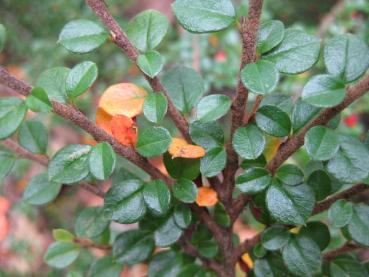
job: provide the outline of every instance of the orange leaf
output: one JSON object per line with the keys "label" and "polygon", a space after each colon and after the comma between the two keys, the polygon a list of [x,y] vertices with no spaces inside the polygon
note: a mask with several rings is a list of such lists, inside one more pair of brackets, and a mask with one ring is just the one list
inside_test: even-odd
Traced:
{"label": "orange leaf", "polygon": [[253,262],[249,254],[247,253],[246,253],[242,255],[242,260],[246,263],[250,270],[251,269],[253,268]]}
{"label": "orange leaf", "polygon": [[173,158],[181,157],[182,158],[200,158],[204,156],[205,156],[205,149],[199,146],[188,144],[185,140],[178,138],[173,138],[170,146],[168,150],[170,154],[171,154]]}
{"label": "orange leaf", "polygon": [[1,196],[0,197],[0,215],[2,215],[6,213],[9,209],[10,208],[10,204],[9,199],[8,201],[5,197]]}
{"label": "orange leaf", "polygon": [[217,193],[212,189],[207,187],[200,187],[198,190],[198,195],[196,201],[196,203],[200,206],[211,206],[215,205],[218,201]]}
{"label": "orange leaf", "polygon": [[148,158],[148,161],[158,169],[160,169],[158,170],[164,174],[164,175],[169,176],[169,173],[168,173],[163,161],[163,156],[155,156],[157,157]]}
{"label": "orange leaf", "polygon": [[113,136],[117,141],[123,145],[128,146],[133,146],[136,144],[137,138],[137,126],[135,122],[130,118],[126,116],[122,115],[114,115],[111,121],[111,128]]}
{"label": "orange leaf", "polygon": [[99,108],[101,108],[107,113],[112,116],[117,115],[124,115],[128,117],[132,118],[142,113],[143,107],[144,99],[147,93],[143,88],[139,87],[134,84],[130,83],[121,83],[110,86],[107,90],[105,90],[99,101]]}
{"label": "orange leaf", "polygon": [[111,128],[111,124],[112,116],[105,112],[103,109],[99,108],[98,107],[96,114],[96,124],[108,133],[111,134],[112,134]]}
{"label": "orange leaf", "polygon": [[2,242],[7,237],[9,230],[9,222],[6,216],[4,215],[0,215],[0,242]]}

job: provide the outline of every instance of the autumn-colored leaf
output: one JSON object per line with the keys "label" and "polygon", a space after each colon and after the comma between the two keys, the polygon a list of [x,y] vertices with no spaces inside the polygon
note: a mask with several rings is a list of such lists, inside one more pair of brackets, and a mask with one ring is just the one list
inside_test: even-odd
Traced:
{"label": "autumn-colored leaf", "polygon": [[101,128],[107,132],[107,133],[112,134],[111,128],[111,124],[112,116],[105,112],[102,108],[98,108],[96,114],[96,124]]}
{"label": "autumn-colored leaf", "polygon": [[242,260],[246,263],[250,270],[251,269],[253,268],[253,262],[249,254],[247,253],[246,253],[242,255]]}
{"label": "autumn-colored leaf", "polygon": [[143,88],[139,87],[134,84],[130,83],[120,83],[111,86],[106,90],[104,92],[99,101],[99,108],[103,109],[107,113],[112,116],[117,115],[123,115],[132,118],[142,113],[144,101],[144,99],[147,93]]}
{"label": "autumn-colored leaf", "polygon": [[150,163],[156,167],[162,173],[167,176],[169,176],[169,173],[168,173],[163,161],[163,156],[157,156],[148,159]]}
{"label": "autumn-colored leaf", "polygon": [[170,146],[168,150],[168,151],[172,156],[174,158],[180,157],[183,158],[200,158],[204,156],[205,156],[205,149],[199,146],[188,144],[185,140],[178,138],[173,138]]}
{"label": "autumn-colored leaf", "polygon": [[135,122],[130,118],[126,116],[122,115],[114,115],[111,121],[111,129],[113,137],[120,143],[123,145],[128,146],[133,146],[136,144],[137,138],[137,126]]}
{"label": "autumn-colored leaf", "polygon": [[198,195],[196,201],[196,203],[200,206],[204,206],[206,207],[215,205],[218,201],[217,193],[212,189],[207,187],[201,187],[199,188],[198,189]]}
{"label": "autumn-colored leaf", "polygon": [[271,161],[278,151],[278,150],[280,146],[283,142],[283,139],[275,137],[268,137],[267,140],[264,152],[264,156],[267,162]]}
{"label": "autumn-colored leaf", "polygon": [[0,215],[0,242],[2,242],[7,237],[9,229],[9,222],[6,216],[4,215]]}
{"label": "autumn-colored leaf", "polygon": [[9,199],[8,201],[5,197],[1,196],[0,197],[0,215],[4,215],[9,209],[10,208],[10,204]]}

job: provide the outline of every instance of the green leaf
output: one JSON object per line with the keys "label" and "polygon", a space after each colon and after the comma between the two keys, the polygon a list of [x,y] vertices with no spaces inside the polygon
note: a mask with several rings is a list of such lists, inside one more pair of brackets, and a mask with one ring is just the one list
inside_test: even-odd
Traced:
{"label": "green leaf", "polygon": [[312,172],[308,178],[307,183],[313,190],[317,201],[320,201],[324,199],[328,196],[329,196],[332,190],[332,182],[329,175],[323,170],[317,170]]}
{"label": "green leaf", "polygon": [[305,184],[295,186],[281,185],[278,181],[274,181],[267,191],[266,197],[266,201],[267,207],[272,216],[280,223],[300,225],[304,224],[312,212],[315,204],[315,199],[314,194],[310,187]]}
{"label": "green leaf", "polygon": [[98,75],[98,69],[95,63],[90,61],[86,61],[76,65],[69,73],[66,82],[66,91],[68,98],[75,98],[79,96],[85,92],[95,81]]}
{"label": "green leaf", "polygon": [[368,176],[369,168],[369,163],[367,162],[369,159],[369,151],[360,141],[353,137],[347,136],[340,136],[339,139],[340,144],[340,148],[334,157],[328,162],[327,167],[328,172],[334,176],[337,179],[342,182],[352,183],[359,182]]}
{"label": "green leaf", "polygon": [[232,102],[230,98],[227,96],[218,94],[214,94],[205,97],[201,99],[197,106],[197,120],[204,122],[214,121],[224,116],[229,110]]}
{"label": "green leaf", "polygon": [[80,181],[87,177],[89,173],[88,158],[91,150],[91,146],[85,145],[72,144],[65,147],[58,151],[53,157],[49,164],[48,170],[49,180],[53,182],[57,182],[65,184],[72,184]]}
{"label": "green leaf", "polygon": [[278,169],[276,173],[276,177],[284,184],[292,186],[301,184],[304,180],[304,175],[300,168],[292,164],[285,164]]}
{"label": "green leaf", "polygon": [[18,128],[21,124],[27,112],[27,108],[23,100],[15,97],[5,97],[0,99],[0,139],[4,139],[10,137],[14,133],[15,133]]}
{"label": "green leaf", "polygon": [[307,152],[312,159],[321,161],[328,160],[334,157],[337,152],[339,148],[339,142],[338,137],[334,131],[326,127],[322,126],[315,126],[308,131],[305,136],[305,147]]}
{"label": "green leaf", "polygon": [[185,179],[194,180],[200,173],[200,159],[172,158],[172,157],[169,153],[165,153],[164,156],[164,164],[170,176],[176,179],[185,178]]}
{"label": "green leaf", "polygon": [[317,221],[313,221],[309,222],[300,230],[299,235],[306,236],[310,237],[319,247],[322,251],[323,250],[329,245],[331,237],[330,236],[330,232],[328,228],[324,223]]}
{"label": "green leaf", "polygon": [[89,270],[89,275],[87,276],[96,277],[107,277],[105,276],[114,277],[119,277],[122,270],[122,266],[116,263],[113,258],[112,256],[105,256],[93,262]]}
{"label": "green leaf", "polygon": [[215,221],[221,226],[226,228],[230,226],[231,224],[231,220],[229,215],[225,208],[222,204],[218,202],[215,206],[214,208],[214,212],[213,216]]}
{"label": "green leaf", "polygon": [[49,99],[58,102],[62,103],[66,103],[67,98],[66,85],[66,81],[70,71],[70,69],[65,67],[56,67],[44,71],[41,73],[36,83],[37,86],[42,88],[47,94]]}
{"label": "green leaf", "polygon": [[197,247],[198,250],[201,255],[207,258],[211,258],[215,257],[218,253],[219,249],[218,245],[215,241],[211,241],[203,241],[198,244]]}
{"label": "green leaf", "polygon": [[254,272],[256,277],[286,277],[290,276],[286,270],[285,266],[280,255],[272,254],[268,254],[265,258],[261,259],[256,259],[254,263]]}
{"label": "green leaf", "polygon": [[279,93],[275,93],[277,94],[273,94],[264,96],[261,102],[259,107],[268,106],[275,106],[277,107],[288,114],[291,114],[294,105],[293,100],[294,99],[290,96]]}
{"label": "green leaf", "polygon": [[227,155],[226,157],[226,152],[224,148],[214,148],[208,151],[207,150],[205,157],[201,158],[200,166],[200,170],[203,176],[207,177],[211,177],[215,176],[225,168],[226,161]]}
{"label": "green leaf", "polygon": [[193,260],[189,260],[188,256],[172,251],[174,250],[165,250],[161,251],[154,255],[149,264],[148,271],[148,276],[153,277],[167,277],[178,276],[181,270],[186,263],[193,263]]}
{"label": "green leaf", "polygon": [[235,131],[233,138],[232,144],[234,148],[238,155],[245,159],[253,160],[258,158],[261,155],[265,148],[266,142],[265,138],[261,131],[255,125],[249,124],[248,126],[239,128]]}
{"label": "green leaf", "polygon": [[37,154],[45,154],[47,149],[48,143],[48,135],[46,130],[44,126],[41,122],[33,120],[23,122],[19,130],[18,137],[19,144],[26,149],[31,152]]}
{"label": "green leaf", "polygon": [[347,225],[350,221],[352,217],[353,213],[353,207],[352,203],[347,201],[345,199],[341,199],[332,204],[328,211],[328,217],[330,225],[334,228],[341,228]]}
{"label": "green leaf", "polygon": [[47,112],[51,110],[52,109],[52,105],[44,89],[40,87],[36,87],[34,88],[33,88],[30,94],[26,99],[25,101],[28,108],[35,112]]}
{"label": "green leaf", "polygon": [[181,236],[183,232],[183,230],[177,225],[175,221],[174,216],[169,216],[164,222],[155,232],[154,234],[155,242],[156,246],[161,247],[166,247],[171,245],[177,241]]}
{"label": "green leaf", "polygon": [[49,266],[61,269],[66,267],[73,263],[77,258],[79,256],[80,250],[79,246],[73,243],[69,242],[55,242],[49,246],[44,256],[44,260]]}
{"label": "green leaf", "polygon": [[94,238],[102,234],[109,225],[110,221],[105,216],[103,207],[92,207],[90,208],[86,208],[81,212],[79,214],[76,220],[75,225],[75,232],[78,237]]}
{"label": "green leaf", "polygon": [[291,238],[288,244],[283,248],[282,253],[283,260],[287,267],[289,271],[295,275],[300,276],[312,277],[314,274],[319,273],[321,268],[322,260],[321,252],[317,244],[310,238],[306,236],[296,236]]}
{"label": "green leaf", "polygon": [[175,15],[181,26],[190,32],[197,33],[206,33],[219,31],[227,28],[234,23],[236,16],[235,10],[230,0],[204,0],[200,1],[194,0],[177,0],[172,4],[172,8]]}
{"label": "green leaf", "polygon": [[194,70],[190,68],[180,66],[174,68],[167,73],[163,78],[163,83],[170,97],[173,101],[175,107],[185,114],[189,114],[194,106],[196,105],[204,93],[205,89],[204,86],[204,82],[201,76]]}
{"label": "green leaf", "polygon": [[146,206],[144,200],[142,191],[144,187],[143,183],[138,180],[128,180],[120,183],[116,184],[109,189],[105,196],[104,203],[104,208],[106,212],[110,217],[113,220],[123,224],[128,224],[136,222],[140,220],[145,215],[146,211]]}
{"label": "green leaf", "polygon": [[300,98],[299,97],[293,108],[291,120],[292,120],[292,123],[293,133],[297,133],[299,131],[308,123],[319,113],[320,109],[320,108],[314,106],[304,101]]}
{"label": "green leaf", "polygon": [[357,79],[366,72],[369,66],[369,49],[366,43],[360,38],[352,34],[344,34],[333,38],[328,41],[324,49],[324,61],[328,72],[333,75],[338,76],[342,78],[347,82],[351,82]]}
{"label": "green leaf", "polygon": [[369,224],[369,206],[368,206],[364,204],[356,204],[354,205],[353,206],[353,212],[350,220],[347,226],[345,227],[351,239],[358,243],[358,244],[366,246],[369,246],[369,238],[368,234]]}
{"label": "green leaf", "polygon": [[291,129],[291,122],[289,117],[287,113],[278,108],[274,106],[262,106],[258,111],[255,118],[257,126],[263,131],[271,136],[280,137],[289,136]]}
{"label": "green leaf", "polygon": [[155,215],[161,216],[166,214],[170,208],[171,196],[170,192],[167,186],[163,181],[159,180],[155,180],[146,184],[143,190],[143,195],[145,202],[147,206],[150,210]]}
{"label": "green leaf", "polygon": [[151,78],[153,78],[162,70],[164,62],[162,57],[158,52],[154,51],[150,51],[145,53],[138,56],[137,60],[137,64],[140,69],[147,75]]}
{"label": "green leaf", "polygon": [[[0,180],[2,180],[4,180],[7,175],[9,174],[15,163],[16,159],[15,155],[10,151],[2,145],[0,145]],[[0,185],[1,185],[1,181],[0,181]]]}
{"label": "green leaf", "polygon": [[345,97],[346,92],[345,85],[341,80],[336,77],[329,75],[323,74],[325,75],[317,75],[310,79],[304,87],[302,94],[302,99],[308,103],[318,107],[332,107],[337,105],[342,102]]}
{"label": "green leaf", "polygon": [[187,179],[179,179],[175,185],[173,187],[173,193],[174,197],[181,201],[185,203],[191,203],[195,202],[197,197],[198,191],[196,185],[191,181]]}
{"label": "green leaf", "polygon": [[190,128],[189,130],[191,138],[197,145],[201,146],[207,150],[224,146],[224,133],[222,128],[218,122],[214,121],[208,122],[195,121],[190,124]]}
{"label": "green leaf", "polygon": [[52,233],[53,237],[56,241],[65,242],[74,242],[72,241],[76,238],[75,237],[72,233],[67,230],[63,229],[53,229]]}
{"label": "green leaf", "polygon": [[151,256],[153,252],[155,247],[154,242],[152,235],[146,232],[139,230],[130,230],[120,234],[114,243],[113,248],[113,257],[118,263],[132,265],[142,262],[146,260]]}
{"label": "green leaf", "polygon": [[179,227],[184,229],[188,227],[191,223],[192,218],[192,214],[190,209],[188,205],[183,204],[179,204],[175,207],[173,215],[175,222]]}
{"label": "green leaf", "polygon": [[149,127],[140,132],[139,131],[138,139],[136,145],[136,149],[142,156],[146,157],[150,157],[157,156],[166,152],[170,144],[171,144],[172,138],[169,132],[165,128],[161,127]]}
{"label": "green leaf", "polygon": [[49,181],[47,173],[43,173],[33,177],[28,184],[23,194],[23,200],[30,204],[35,205],[43,205],[49,203],[55,199],[58,195],[62,187],[61,183]]}
{"label": "green leaf", "polygon": [[108,33],[101,27],[95,23],[88,20],[80,19],[68,22],[63,28],[59,36],[58,43],[62,44],[66,49],[72,52],[77,53],[87,53],[92,51],[99,47],[106,41],[108,37]]}
{"label": "green leaf", "polygon": [[114,172],[116,161],[116,155],[110,144],[103,142],[93,147],[90,153],[89,158],[89,169],[91,173],[95,178],[100,180],[104,180],[108,179],[110,175]]}
{"label": "green leaf", "polygon": [[288,28],[285,32],[284,38],[280,44],[270,52],[265,58],[271,61],[276,63],[277,69],[281,72],[289,74],[295,74],[304,72],[311,68],[317,61],[319,57],[320,51],[320,39],[312,35],[308,34],[301,30],[294,29]]}
{"label": "green leaf", "polygon": [[289,241],[291,236],[289,232],[285,227],[277,225],[276,225],[267,229],[262,233],[261,242],[262,246],[268,250],[273,251],[278,250],[285,246]]}
{"label": "green leaf", "polygon": [[158,93],[149,93],[145,98],[143,108],[143,112],[146,118],[150,121],[156,123],[158,123],[163,120],[164,117],[167,112],[168,104],[167,98],[160,92],[156,92]]}
{"label": "green leaf", "polygon": [[330,276],[335,277],[347,276],[354,277],[365,277],[369,276],[363,264],[358,261],[357,260],[357,259],[349,255],[342,255],[340,256],[335,258],[329,265],[329,270]]}
{"label": "green leaf", "polygon": [[271,180],[271,175],[266,169],[262,168],[248,168],[248,169],[237,177],[236,182],[236,187],[242,192],[248,194],[254,194],[258,193],[262,191],[270,184]]}
{"label": "green leaf", "polygon": [[126,29],[127,34],[129,38],[132,42],[139,50],[144,52],[155,49],[158,46],[165,36],[168,30],[169,26],[169,22],[165,15],[155,10],[147,10],[140,13],[134,18],[129,23]]}
{"label": "green leaf", "polygon": [[268,20],[270,21],[263,22],[260,27],[260,29],[258,35],[258,40],[257,51],[262,54],[267,52],[269,51],[279,44],[283,39],[285,30],[283,22],[282,22],[278,20]]}
{"label": "green leaf", "polygon": [[259,157],[253,160],[244,160],[241,165],[242,168],[244,169],[248,169],[250,167],[265,167],[267,163],[267,162],[264,155],[260,155]]}
{"label": "green leaf", "polygon": [[6,30],[3,24],[0,24],[0,52],[2,52],[2,50],[3,50],[5,46],[6,40],[7,35]]}
{"label": "green leaf", "polygon": [[241,72],[241,78],[244,85],[252,92],[258,94],[264,95],[273,92],[278,84],[279,78],[279,73],[276,68],[274,63],[264,60],[260,60],[255,63],[250,63],[245,66]]}

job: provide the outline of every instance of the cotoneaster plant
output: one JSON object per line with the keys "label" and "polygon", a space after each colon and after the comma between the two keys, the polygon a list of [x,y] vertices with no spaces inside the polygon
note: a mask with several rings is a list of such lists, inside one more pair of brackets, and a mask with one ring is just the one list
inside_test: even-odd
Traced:
{"label": "cotoneaster plant", "polygon": [[[11,169],[16,157],[30,159],[45,166],[45,172],[32,178],[24,192],[23,200],[36,206],[54,201],[63,186],[78,186],[104,199],[104,206],[84,209],[76,218],[74,230],[57,229],[53,231],[55,242],[50,245],[43,259],[49,266],[61,269],[69,267],[79,256],[82,248],[97,248],[106,254],[91,265],[89,276],[119,276],[123,265],[148,263],[148,276],[235,276],[236,265],[252,276],[368,276],[367,267],[350,252],[369,247],[369,205],[351,201],[351,197],[369,188],[369,140],[361,136],[357,138],[336,132],[340,113],[369,90],[369,75],[364,75],[369,66],[369,48],[365,42],[353,34],[344,34],[324,41],[300,29],[288,28],[279,20],[260,21],[263,0],[250,0],[248,14],[237,17],[235,8],[230,0],[175,0],[172,5],[172,10],[180,25],[189,32],[201,34],[216,32],[229,28],[237,28],[242,42],[242,53],[237,87],[234,98],[221,94],[206,94],[201,75],[193,69],[179,65],[163,72],[164,58],[156,49],[165,36],[169,27],[168,19],[158,11],[150,10],[140,13],[122,30],[102,0],[86,0],[86,4],[96,13],[97,20],[76,19],[66,24],[60,33],[58,42],[71,52],[82,54],[94,51],[106,43],[113,43],[137,66],[152,89],[148,91],[132,83],[111,84],[99,99],[95,122],[78,110],[74,100],[88,90],[98,77],[98,68],[93,61],[85,61],[71,68],[59,67],[45,70],[33,87],[9,74],[4,68],[0,67],[0,83],[19,93],[19,97],[4,97],[0,99],[0,138],[3,145],[0,149],[0,177],[5,177]],[[38,113],[54,113],[85,131],[97,141],[94,145],[74,144],[65,146],[51,157],[47,157],[48,133],[40,121],[26,119],[28,110]],[[320,58],[324,63],[326,71],[310,78],[301,92],[296,92],[294,98],[276,93],[279,80],[288,75],[302,73],[312,68]],[[263,225],[263,230],[253,238],[242,240],[234,233],[234,224],[243,211],[251,211],[255,219]],[[129,172],[116,169],[117,156],[123,157],[147,173],[148,178],[142,179]],[[310,161],[303,169],[287,160],[301,147],[309,156]],[[109,238],[111,221],[120,224],[137,223],[136,228]],[[332,249],[330,235],[340,231],[343,239],[341,244]],[[177,129],[169,131],[162,123],[165,117],[172,120]],[[109,191],[102,191],[100,184],[114,176]],[[218,120],[227,115],[231,118],[231,126],[223,126]],[[5,29],[0,26],[0,49],[4,47]],[[250,95],[257,95],[251,109],[245,109]],[[147,122],[143,126],[136,119],[142,113]]]}

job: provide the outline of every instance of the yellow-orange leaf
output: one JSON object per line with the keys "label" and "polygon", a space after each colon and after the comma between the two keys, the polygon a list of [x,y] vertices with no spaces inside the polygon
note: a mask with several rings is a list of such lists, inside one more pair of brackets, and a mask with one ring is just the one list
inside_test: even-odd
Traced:
{"label": "yellow-orange leaf", "polygon": [[172,156],[174,158],[180,157],[183,158],[200,158],[204,156],[205,156],[205,149],[199,146],[188,144],[185,140],[178,138],[173,138],[170,146],[168,150],[168,151]]}
{"label": "yellow-orange leaf", "polygon": [[268,137],[267,139],[266,146],[264,152],[264,156],[267,162],[271,161],[278,151],[279,148],[283,141],[282,139],[275,137]]}
{"label": "yellow-orange leaf", "polygon": [[102,109],[100,108],[98,108],[96,114],[96,124],[107,132],[107,133],[112,134],[111,128],[111,124],[112,116],[107,113]]}
{"label": "yellow-orange leaf", "polygon": [[107,113],[112,116],[117,115],[123,115],[132,118],[142,113],[143,107],[144,99],[147,93],[143,88],[139,87],[134,84],[130,83],[120,83],[111,86],[106,90],[104,92],[99,101],[99,108],[103,109]]}
{"label": "yellow-orange leaf", "polygon": [[132,147],[136,144],[137,138],[137,126],[135,122],[130,118],[126,116],[122,115],[114,115],[111,121],[111,128],[113,137],[120,143],[123,145],[128,146],[132,146]]}
{"label": "yellow-orange leaf", "polygon": [[217,193],[212,189],[207,187],[200,187],[198,190],[198,195],[196,201],[196,203],[200,206],[206,206],[206,207],[215,205],[218,201]]}
{"label": "yellow-orange leaf", "polygon": [[251,270],[253,267],[253,262],[249,254],[247,253],[246,253],[242,255],[242,259]]}

